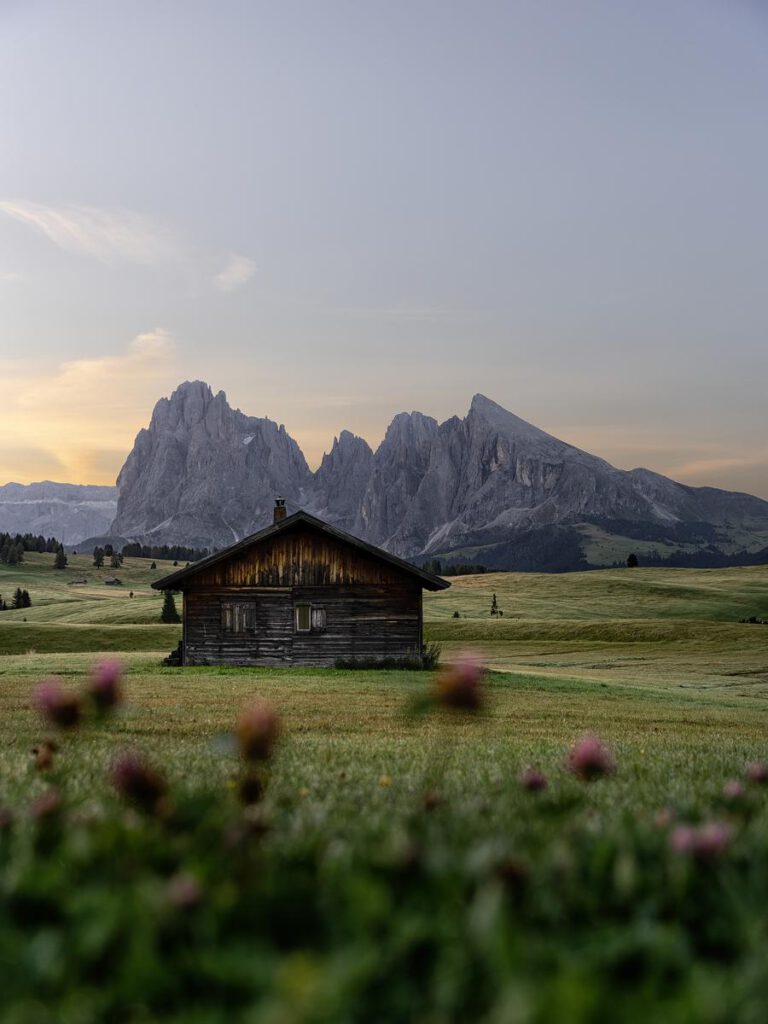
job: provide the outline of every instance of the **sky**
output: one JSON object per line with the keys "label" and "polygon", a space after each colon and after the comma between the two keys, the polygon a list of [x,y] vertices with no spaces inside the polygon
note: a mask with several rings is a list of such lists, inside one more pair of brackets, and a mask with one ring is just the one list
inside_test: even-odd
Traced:
{"label": "sky", "polygon": [[0,0],[0,372],[4,385],[0,480],[111,483],[157,400],[185,379],[203,379],[243,411],[283,422],[314,466],[344,427],[377,444],[395,413],[417,409],[441,419],[464,412],[479,391],[525,419],[624,468],[645,466],[684,481],[768,495],[768,119],[768,6],[760,0],[276,0]]}

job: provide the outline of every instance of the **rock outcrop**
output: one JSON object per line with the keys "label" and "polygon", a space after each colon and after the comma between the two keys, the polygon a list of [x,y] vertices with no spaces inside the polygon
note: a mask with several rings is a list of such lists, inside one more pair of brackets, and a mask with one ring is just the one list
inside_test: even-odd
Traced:
{"label": "rock outcrop", "polygon": [[157,543],[183,543],[198,547],[221,547],[263,527],[270,517],[275,494],[281,494],[294,506],[313,477],[297,444],[283,428],[267,418],[249,417],[229,406],[223,391],[215,395],[207,384],[198,381],[184,383],[167,399],[161,399],[155,407],[149,427],[140,431],[131,452],[118,477],[118,510],[111,532]]}
{"label": "rock outcrop", "polygon": [[[296,442],[272,420],[250,417],[230,408],[222,391],[215,396],[205,383],[182,384],[169,399],[158,401],[148,428],[141,431],[118,479],[118,511],[111,532],[150,542],[222,547],[268,524],[275,495],[285,496],[289,509],[303,507],[346,530],[408,558],[447,557],[508,567],[515,563],[515,543],[566,530],[577,553],[542,555],[545,564],[581,564],[580,534],[618,536],[730,551],[768,546],[768,501],[711,488],[690,488],[644,469],[624,471],[535,427],[481,395],[475,395],[467,415],[440,422],[418,412],[397,414],[375,453],[362,438],[343,430],[315,473],[311,473]],[[537,555],[529,552],[525,566],[535,568]]]}

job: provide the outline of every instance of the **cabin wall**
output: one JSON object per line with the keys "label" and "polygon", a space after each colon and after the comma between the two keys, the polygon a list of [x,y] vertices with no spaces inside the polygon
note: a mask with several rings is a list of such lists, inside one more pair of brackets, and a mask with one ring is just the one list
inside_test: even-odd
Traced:
{"label": "cabin wall", "polygon": [[[421,650],[421,588],[417,583],[402,579],[393,584],[360,584],[281,587],[196,587],[185,592],[185,665],[332,666],[338,658],[373,658],[414,656]],[[222,604],[237,600],[247,601],[253,626],[246,634],[225,633]],[[326,626],[324,632],[296,633],[294,608],[298,602],[325,608]]]}

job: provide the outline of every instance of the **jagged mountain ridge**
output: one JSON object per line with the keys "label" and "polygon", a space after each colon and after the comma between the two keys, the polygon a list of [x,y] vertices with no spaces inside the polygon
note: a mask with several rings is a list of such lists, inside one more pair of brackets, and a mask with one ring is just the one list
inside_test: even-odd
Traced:
{"label": "jagged mountain ridge", "polygon": [[419,412],[397,414],[375,453],[363,439],[343,430],[315,473],[311,472],[298,446],[281,425],[231,409],[223,392],[214,395],[207,383],[183,383],[170,398],[158,401],[148,428],[141,431],[118,479],[118,508],[112,532],[150,542],[222,547],[268,523],[275,494],[283,494],[290,508],[304,507],[344,529],[408,558],[446,556],[512,568],[516,540],[574,529],[588,547],[597,535],[648,538],[663,543],[721,546],[722,551],[768,546],[768,502],[751,496],[709,488],[690,488],[647,470],[624,471],[533,426],[482,395],[476,395],[465,418],[454,416],[442,423]]}
{"label": "jagged mountain ridge", "polygon": [[107,531],[117,512],[117,488],[112,486],[82,485],[43,481],[26,485],[13,482],[0,486],[0,532],[19,533],[29,532],[47,537],[53,536],[67,544],[76,544],[86,537]]}

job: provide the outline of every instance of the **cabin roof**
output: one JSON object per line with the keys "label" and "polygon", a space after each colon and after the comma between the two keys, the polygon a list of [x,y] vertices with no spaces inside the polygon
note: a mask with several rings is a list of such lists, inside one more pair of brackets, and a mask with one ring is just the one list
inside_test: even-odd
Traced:
{"label": "cabin roof", "polygon": [[450,586],[449,582],[400,558],[324,522],[306,511],[300,510],[228,547],[152,583],[154,590],[181,589],[181,585],[192,579],[196,574],[237,554],[260,542],[267,540],[301,524],[309,526],[345,544],[360,550],[375,559],[389,564],[420,581],[424,589],[434,591],[446,589]]}

